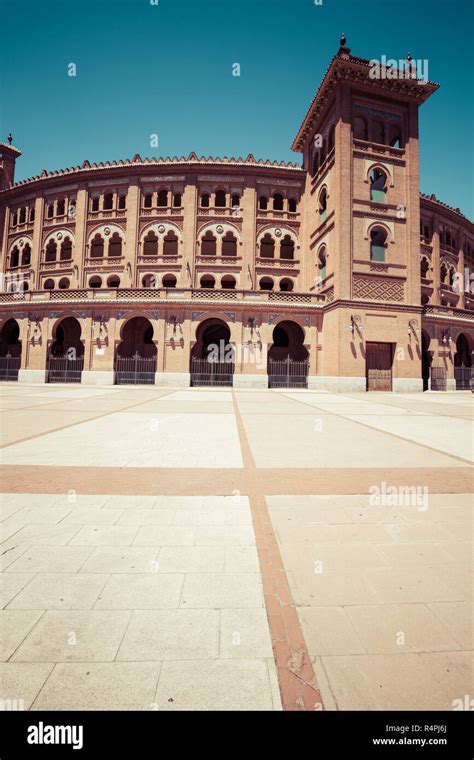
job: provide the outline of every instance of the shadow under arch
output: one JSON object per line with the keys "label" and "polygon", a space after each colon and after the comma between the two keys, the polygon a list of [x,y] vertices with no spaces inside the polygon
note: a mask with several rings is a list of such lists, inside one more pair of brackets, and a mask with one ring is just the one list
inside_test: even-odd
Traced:
{"label": "shadow under arch", "polygon": [[5,381],[17,381],[21,362],[22,345],[19,338],[20,334],[20,328],[18,322],[12,318],[6,321],[2,327],[0,337],[0,380]]}

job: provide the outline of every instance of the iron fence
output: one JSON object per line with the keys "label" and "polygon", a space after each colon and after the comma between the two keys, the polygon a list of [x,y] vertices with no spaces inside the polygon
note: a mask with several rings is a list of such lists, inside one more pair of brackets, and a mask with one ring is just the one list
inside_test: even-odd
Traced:
{"label": "iron fence", "polygon": [[47,383],[80,383],[84,364],[84,357],[78,357],[74,359],[70,358],[67,356],[49,356],[47,364]]}
{"label": "iron fence", "polygon": [[117,356],[115,360],[115,383],[119,385],[121,384],[142,385],[152,385],[155,383],[156,361],[156,357],[142,357],[137,354],[132,357],[123,357]]}
{"label": "iron fence", "polygon": [[292,360],[289,356],[283,360],[275,360],[269,359],[268,364],[268,384],[269,388],[307,388],[307,382],[309,366],[308,360],[300,361]]}
{"label": "iron fence", "polygon": [[456,390],[471,390],[474,386],[474,368],[470,367],[455,367],[454,372],[455,384]]}
{"label": "iron fence", "polygon": [[431,376],[431,382],[430,386],[433,391],[447,391],[447,376],[445,367],[431,367],[430,378]]}
{"label": "iron fence", "polygon": [[235,366],[233,362],[214,362],[207,359],[191,358],[191,387],[211,386],[218,387],[232,387],[234,370]]}
{"label": "iron fence", "polygon": [[21,363],[21,357],[13,357],[8,354],[5,356],[0,358],[0,381],[18,381],[18,376]]}

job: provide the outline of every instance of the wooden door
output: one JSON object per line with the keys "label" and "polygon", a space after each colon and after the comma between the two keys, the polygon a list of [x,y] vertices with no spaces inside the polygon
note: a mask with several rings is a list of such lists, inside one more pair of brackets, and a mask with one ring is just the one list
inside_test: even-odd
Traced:
{"label": "wooden door", "polygon": [[392,370],[393,352],[391,343],[366,343],[366,388],[370,391],[392,391]]}

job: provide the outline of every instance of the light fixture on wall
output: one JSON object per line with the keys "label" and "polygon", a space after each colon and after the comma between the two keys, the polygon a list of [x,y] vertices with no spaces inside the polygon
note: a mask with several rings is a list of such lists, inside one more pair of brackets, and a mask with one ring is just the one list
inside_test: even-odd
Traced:
{"label": "light fixture on wall", "polygon": [[177,331],[177,329],[181,322],[179,317],[175,315],[173,315],[168,318],[168,323],[172,325],[173,325],[173,335],[175,335]]}
{"label": "light fixture on wall", "polygon": [[415,319],[410,319],[407,332],[410,339],[413,334],[416,338],[419,332],[418,321]]}
{"label": "light fixture on wall", "polygon": [[361,319],[359,315],[351,315],[350,320],[349,329],[353,337],[356,331],[361,337],[363,332],[362,327]]}
{"label": "light fixture on wall", "polygon": [[442,334],[442,343],[446,345],[448,345],[449,344],[451,340],[451,336],[450,335],[449,330],[444,330]]}

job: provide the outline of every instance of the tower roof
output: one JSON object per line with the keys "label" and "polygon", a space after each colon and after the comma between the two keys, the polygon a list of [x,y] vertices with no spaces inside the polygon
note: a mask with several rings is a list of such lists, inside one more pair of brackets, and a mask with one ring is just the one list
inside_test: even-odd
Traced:
{"label": "tower roof", "polygon": [[352,56],[349,48],[345,47],[346,38],[342,34],[341,41],[341,46],[329,65],[293,142],[291,148],[297,152],[301,152],[316,120],[325,107],[338,82],[347,81],[358,83],[382,93],[389,94],[396,94],[403,99],[412,100],[421,105],[434,92],[439,88],[439,84],[418,78],[416,72],[416,64],[409,53],[404,66],[392,66],[395,61],[385,60],[380,61],[377,75],[371,74],[377,69],[375,59],[371,60]]}

